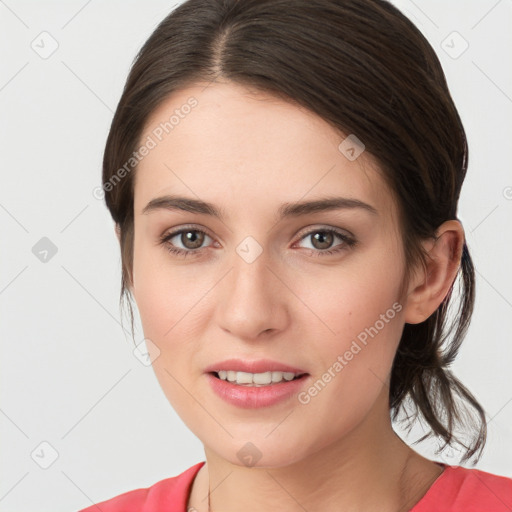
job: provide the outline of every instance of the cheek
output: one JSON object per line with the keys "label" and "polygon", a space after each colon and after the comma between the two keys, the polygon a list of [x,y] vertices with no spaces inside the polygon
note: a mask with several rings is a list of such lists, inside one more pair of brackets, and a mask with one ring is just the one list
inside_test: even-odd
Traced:
{"label": "cheek", "polygon": [[[317,316],[323,326],[323,330],[334,343],[343,345],[348,341],[358,338],[364,343],[365,335],[369,336],[368,331],[374,332],[373,326],[387,338],[396,336],[402,329],[399,318],[402,307],[399,294],[402,275],[399,264],[383,261],[372,261],[366,260],[365,264],[355,265],[350,268],[333,268],[331,272],[315,275],[314,286],[310,277],[295,280],[297,286],[301,286],[298,294]],[[315,321],[315,329],[320,325]]]}
{"label": "cheek", "polygon": [[202,284],[192,286],[189,280],[173,279],[168,282],[159,274],[155,274],[153,279],[148,274],[144,286],[139,288],[134,295],[144,332],[144,336],[152,340],[158,347],[161,353],[158,363],[164,363],[168,366],[183,368],[183,361],[191,362],[198,342],[202,337],[203,327],[208,317],[210,304],[207,295],[209,286]]}
{"label": "cheek", "polygon": [[200,415],[200,410],[195,411],[196,402],[190,398],[198,394],[195,389],[196,381],[193,371],[197,371],[200,378],[200,368],[195,363],[197,344],[193,342],[201,338],[200,326],[204,323],[208,305],[206,294],[210,287],[203,276],[202,280],[197,276],[192,276],[185,266],[172,267],[164,262],[166,256],[153,255],[148,251],[134,251],[134,297],[140,316],[145,338],[149,339],[154,344],[156,357],[152,358],[153,370],[166,397],[178,414],[183,417]]}
{"label": "cheek", "polygon": [[[334,333],[321,328],[323,334],[319,336],[319,322],[305,323],[302,331],[310,346],[306,353],[310,354],[312,363],[317,360],[315,378],[299,399],[304,408],[303,412],[315,426],[308,425],[312,431],[316,428],[324,433],[324,439],[335,439],[342,432],[350,432],[366,415],[380,395],[384,401],[389,390],[387,382],[403,327],[402,306],[399,301],[400,268],[385,272],[374,267],[373,271],[351,276],[347,274],[330,279],[323,288],[324,293],[310,293],[304,300],[318,316]],[[312,351],[311,345],[316,338],[318,347]]]}
{"label": "cheek", "polygon": [[[295,282],[301,286],[301,296],[315,314],[314,322],[302,322],[303,339],[308,340],[304,347],[305,353],[312,354],[319,364],[315,367],[321,379],[317,387],[325,398],[318,400],[312,398],[311,403],[316,402],[312,409],[324,404],[335,403],[352,411],[363,410],[370,405],[388,378],[403,328],[402,306],[399,295],[402,272],[399,263],[380,258],[353,268],[330,272],[328,277],[318,275],[313,288],[309,279]],[[316,348],[311,352],[312,340],[316,340]],[[305,402],[311,397],[305,395]]]}
{"label": "cheek", "polygon": [[210,320],[214,303],[214,294],[211,290],[219,279],[217,274],[207,272],[199,265],[170,265],[163,248],[161,253],[141,250],[134,252],[134,296],[140,316],[145,338],[149,339],[157,347],[154,352],[159,355],[152,360],[152,367],[163,391],[169,401],[180,416],[201,415],[201,410],[195,410],[197,403],[190,396],[201,396],[197,386],[201,386],[204,380],[201,363],[198,359],[200,355],[199,343],[204,337],[205,326]]}
{"label": "cheek", "polygon": [[146,336],[164,342],[172,337],[182,318],[186,324],[189,320],[188,313],[194,309],[194,305],[207,290],[207,284],[197,275],[192,274],[189,267],[176,265],[170,266],[165,249],[161,247],[141,247],[136,241],[134,251],[134,282],[133,295],[137,305]]}

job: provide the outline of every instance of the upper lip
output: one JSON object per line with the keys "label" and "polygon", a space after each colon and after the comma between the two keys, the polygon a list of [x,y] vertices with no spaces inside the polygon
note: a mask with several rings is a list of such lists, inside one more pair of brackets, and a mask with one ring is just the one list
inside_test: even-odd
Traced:
{"label": "upper lip", "polygon": [[238,371],[250,373],[264,373],[270,371],[290,372],[298,375],[306,373],[306,372],[298,368],[280,362],[267,359],[256,360],[252,361],[233,358],[215,363],[209,366],[205,370],[205,372],[216,372],[224,370],[227,371]]}

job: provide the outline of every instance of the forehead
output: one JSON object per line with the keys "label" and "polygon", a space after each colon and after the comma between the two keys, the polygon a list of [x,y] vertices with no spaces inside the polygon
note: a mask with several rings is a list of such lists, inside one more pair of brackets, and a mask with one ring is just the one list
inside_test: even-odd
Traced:
{"label": "forehead", "polygon": [[372,156],[364,151],[356,160],[350,161],[338,147],[347,137],[309,110],[265,93],[252,91],[240,85],[231,83],[198,84],[175,92],[163,101],[148,118],[140,142],[151,142],[152,149],[140,160],[135,175],[135,209],[138,214],[151,199],[164,194],[184,194],[222,205],[227,201],[241,210],[260,204],[264,207],[327,195],[339,195],[356,198],[371,204],[380,211],[388,211],[394,206],[391,195]]}

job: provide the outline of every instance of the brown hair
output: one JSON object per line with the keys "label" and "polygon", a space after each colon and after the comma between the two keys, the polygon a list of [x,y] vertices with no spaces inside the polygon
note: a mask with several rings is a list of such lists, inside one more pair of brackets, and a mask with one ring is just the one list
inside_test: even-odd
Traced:
{"label": "brown hair", "polygon": [[[467,167],[468,152],[465,132],[449,91],[443,71],[434,50],[416,27],[400,11],[384,0],[188,0],[178,6],[160,23],[136,56],[111,125],[103,159],[103,184],[106,204],[121,234],[122,274],[121,302],[128,295],[132,272],[134,223],[133,200],[135,162],[131,159],[151,112],[173,92],[191,85],[220,78],[262,91],[309,109],[345,134],[355,134],[378,163],[397,200],[408,272],[413,264],[427,262],[419,241],[435,236],[436,229],[446,220],[456,219],[458,200]],[[456,278],[442,304],[427,320],[419,324],[406,324],[392,367],[389,396],[392,419],[396,420],[401,410],[405,412],[407,403],[415,407],[414,417],[406,416],[411,427],[420,412],[432,430],[416,442],[438,435],[448,446],[456,442],[465,448],[463,462],[483,450],[487,435],[485,413],[476,399],[448,368],[455,358],[468,328],[474,304],[475,274],[468,248],[464,242],[460,267]],[[470,438],[467,444],[454,432],[459,424]],[[458,307],[453,305],[452,292],[457,281],[459,285]],[[123,167],[129,170],[112,186],[112,177]],[[449,322],[449,306],[455,309]],[[133,333],[133,311],[129,302]]]}

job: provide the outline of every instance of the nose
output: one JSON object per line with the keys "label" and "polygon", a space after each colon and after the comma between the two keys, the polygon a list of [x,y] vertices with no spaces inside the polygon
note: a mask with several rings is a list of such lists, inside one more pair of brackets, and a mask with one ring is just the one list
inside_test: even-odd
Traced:
{"label": "nose", "polygon": [[284,330],[289,320],[289,314],[287,303],[290,299],[291,295],[283,283],[283,278],[279,279],[276,270],[270,267],[270,263],[264,252],[255,260],[249,263],[237,254],[233,257],[231,270],[221,285],[216,313],[216,320],[221,328],[239,339],[254,340]]}

